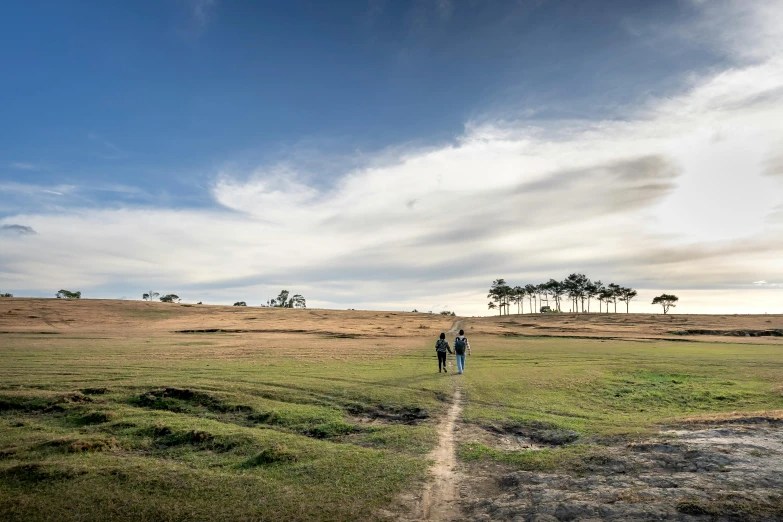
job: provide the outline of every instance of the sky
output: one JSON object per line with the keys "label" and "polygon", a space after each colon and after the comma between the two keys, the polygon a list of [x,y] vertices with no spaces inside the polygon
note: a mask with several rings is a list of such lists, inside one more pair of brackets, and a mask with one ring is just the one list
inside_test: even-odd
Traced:
{"label": "sky", "polygon": [[679,295],[678,313],[783,313],[783,0],[496,0],[391,0],[251,2],[234,0],[32,1],[5,4],[0,23],[0,292],[52,298],[59,289],[79,290],[88,298],[138,299],[149,290],[180,295],[184,302],[261,305],[284,288],[307,297],[309,307],[435,311],[452,310],[461,315],[487,315],[488,287],[499,276],[513,285],[535,284],[577,272],[639,290],[631,312],[658,312],[650,300],[663,292]]}

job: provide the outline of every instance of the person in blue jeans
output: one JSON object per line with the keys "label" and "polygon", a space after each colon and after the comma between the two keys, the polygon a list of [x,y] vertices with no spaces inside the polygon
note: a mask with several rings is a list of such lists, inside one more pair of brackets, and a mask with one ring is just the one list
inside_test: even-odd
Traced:
{"label": "person in blue jeans", "polygon": [[466,354],[470,356],[470,347],[468,339],[464,335],[464,330],[460,330],[459,335],[455,338],[454,347],[454,351],[459,375],[464,372]]}

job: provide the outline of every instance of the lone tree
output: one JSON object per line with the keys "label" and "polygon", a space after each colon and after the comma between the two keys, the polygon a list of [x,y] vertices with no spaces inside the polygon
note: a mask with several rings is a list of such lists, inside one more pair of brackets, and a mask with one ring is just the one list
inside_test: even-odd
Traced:
{"label": "lone tree", "polygon": [[62,289],[55,294],[58,299],[64,298],[65,299],[81,299],[81,292],[79,291],[74,292]]}
{"label": "lone tree", "polygon": [[168,294],[159,298],[161,302],[171,303],[176,302],[176,303],[180,302],[180,297],[175,294]]}
{"label": "lone tree", "polygon": [[652,304],[658,304],[662,305],[664,314],[667,314],[670,308],[676,307],[676,303],[679,299],[676,295],[663,294],[658,296],[653,299]]}
{"label": "lone tree", "polygon": [[633,299],[638,295],[636,290],[629,288],[624,287],[620,289],[620,293],[619,300],[626,303],[627,313],[629,313],[629,302]]}
{"label": "lone tree", "polygon": [[146,301],[151,301],[158,297],[159,297],[160,294],[151,290],[147,293],[143,293],[143,300]]}
{"label": "lone tree", "polygon": [[238,301],[233,304],[233,306],[247,306],[245,301]]}

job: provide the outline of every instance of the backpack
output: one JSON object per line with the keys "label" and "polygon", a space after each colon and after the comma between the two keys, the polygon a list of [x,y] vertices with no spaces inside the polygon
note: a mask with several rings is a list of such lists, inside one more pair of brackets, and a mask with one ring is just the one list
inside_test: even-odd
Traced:
{"label": "backpack", "polygon": [[454,345],[455,353],[459,355],[464,355],[466,350],[466,339],[463,337],[456,337]]}

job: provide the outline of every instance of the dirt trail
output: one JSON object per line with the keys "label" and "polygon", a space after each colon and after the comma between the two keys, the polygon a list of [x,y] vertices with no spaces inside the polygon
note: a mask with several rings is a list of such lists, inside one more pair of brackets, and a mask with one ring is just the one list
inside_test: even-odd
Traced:
{"label": "dirt trail", "polygon": [[[435,480],[427,485],[422,495],[422,519],[434,521],[450,521],[455,519],[459,514],[458,500],[459,478],[456,472],[457,463],[455,441],[455,424],[462,410],[461,399],[461,388],[457,386],[447,415],[438,428],[439,440],[438,446],[430,453],[429,458],[435,461],[432,471]],[[463,326],[463,321],[455,321],[447,335],[455,335]]]}
{"label": "dirt trail", "polygon": [[439,437],[439,444],[428,457],[436,462],[432,469],[434,481],[428,484],[424,491],[422,499],[422,519],[434,521],[450,521],[459,515],[459,509],[456,501],[458,497],[458,479],[455,469],[457,464],[454,432],[456,422],[461,412],[461,392],[458,388],[454,394],[454,398],[448,414],[438,429]]}

